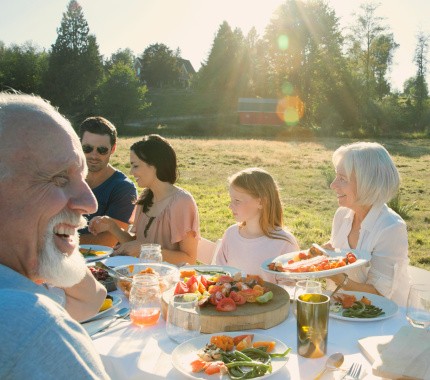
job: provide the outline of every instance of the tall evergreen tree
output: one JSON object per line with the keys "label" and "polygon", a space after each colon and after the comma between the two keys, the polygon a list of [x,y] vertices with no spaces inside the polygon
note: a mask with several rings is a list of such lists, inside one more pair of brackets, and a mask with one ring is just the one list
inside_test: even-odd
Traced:
{"label": "tall evergreen tree", "polygon": [[334,11],[329,8],[326,3],[319,0],[305,2],[300,0],[288,0],[275,11],[275,13],[265,31],[264,42],[265,66],[268,74],[267,78],[268,82],[267,87],[269,96],[281,98],[287,95],[296,99],[293,103],[297,104],[297,117],[301,117],[304,108],[303,117],[300,122],[309,127],[320,123],[322,109],[330,109],[330,113],[334,113],[333,107],[339,107],[338,102],[332,100],[342,98],[337,95],[340,90],[341,77],[343,72],[343,63],[341,51],[342,38]]}
{"label": "tall evergreen tree", "polygon": [[179,74],[178,57],[179,50],[175,53],[164,44],[157,43],[151,45],[146,48],[141,57],[142,68],[141,75],[141,79],[150,87],[156,87],[161,88],[166,86],[175,86],[179,80]]}
{"label": "tall evergreen tree", "polygon": [[96,89],[103,75],[103,69],[102,62],[95,36],[89,34],[89,26],[84,17],[82,9],[77,0],[71,0],[68,5],[67,10],[63,15],[60,27],[57,31],[57,38],[50,55],[48,71],[45,80],[45,96],[52,101],[55,105],[59,106],[61,111],[73,118],[81,118],[94,111]]}
{"label": "tall evergreen tree", "polygon": [[427,64],[428,62],[427,57],[429,49],[429,44],[430,36],[424,33],[425,32],[420,32],[417,37],[417,45],[415,51],[414,59],[417,69],[417,73],[415,79],[415,106],[417,114],[417,123],[420,130],[424,127],[423,118],[425,103],[428,97],[428,88],[425,77],[427,70]]}

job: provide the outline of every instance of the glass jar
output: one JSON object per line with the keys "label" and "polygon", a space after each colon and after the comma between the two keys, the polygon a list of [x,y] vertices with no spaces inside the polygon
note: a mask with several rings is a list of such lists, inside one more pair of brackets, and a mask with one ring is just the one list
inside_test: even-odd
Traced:
{"label": "glass jar", "polygon": [[142,244],[140,250],[140,254],[139,261],[142,263],[161,263],[163,260],[161,250],[161,246],[158,244]]}
{"label": "glass jar", "polygon": [[129,301],[130,303],[130,318],[133,324],[141,327],[153,325],[157,323],[160,315],[161,307],[161,294],[158,276],[153,274],[138,274],[133,276],[133,278]]}

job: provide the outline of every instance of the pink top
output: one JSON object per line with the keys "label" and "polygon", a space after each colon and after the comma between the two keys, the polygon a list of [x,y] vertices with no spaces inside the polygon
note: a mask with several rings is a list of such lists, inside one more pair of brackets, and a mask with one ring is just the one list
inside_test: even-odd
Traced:
{"label": "pink top", "polygon": [[264,236],[250,239],[241,237],[238,224],[234,224],[227,229],[224,234],[219,252],[216,257],[216,265],[226,265],[238,268],[243,272],[247,274],[259,274],[265,281],[275,282],[275,277],[265,272],[261,268],[262,262],[270,258],[274,258],[283,254],[300,250],[295,238],[290,232],[280,229],[276,232],[284,237],[284,239],[275,239]]}
{"label": "pink top", "polygon": [[[136,240],[142,243],[149,243],[160,244],[163,249],[174,250],[179,250],[179,242],[183,240],[190,231],[199,239],[199,217],[196,202],[190,193],[180,188],[170,198],[167,205],[158,216],[151,218],[142,212],[142,205],[137,205],[135,209],[135,220],[130,232],[136,234]],[[148,228],[147,228],[149,220],[153,219]],[[145,229],[147,230],[146,237],[144,233]]]}

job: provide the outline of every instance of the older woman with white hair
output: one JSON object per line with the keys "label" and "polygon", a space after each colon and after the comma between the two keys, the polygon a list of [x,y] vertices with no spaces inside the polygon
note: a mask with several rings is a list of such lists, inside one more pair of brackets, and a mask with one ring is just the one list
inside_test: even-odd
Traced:
{"label": "older woman with white hair", "polygon": [[[387,202],[397,194],[400,183],[399,173],[388,152],[381,144],[369,142],[359,142],[342,146],[335,151],[332,159],[336,172],[336,176],[330,187],[334,190],[337,196],[339,207],[333,219],[331,239],[325,246],[329,248],[352,249],[371,252],[371,259],[369,265],[351,269],[347,272],[348,277],[342,286],[343,290],[367,292],[384,296],[394,301],[400,305],[405,305],[409,288],[408,263],[408,241],[406,224],[400,216],[387,206]],[[346,278],[341,274],[329,277],[337,286]]]}

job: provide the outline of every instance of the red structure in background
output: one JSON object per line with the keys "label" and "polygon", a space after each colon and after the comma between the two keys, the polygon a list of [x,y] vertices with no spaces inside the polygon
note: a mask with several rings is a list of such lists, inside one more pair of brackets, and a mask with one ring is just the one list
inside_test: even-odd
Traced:
{"label": "red structure in background", "polygon": [[238,106],[238,110],[240,122],[241,125],[252,125],[275,126],[279,126],[284,125],[284,121],[280,119],[277,112],[278,100],[276,99],[250,98],[239,98]]}

